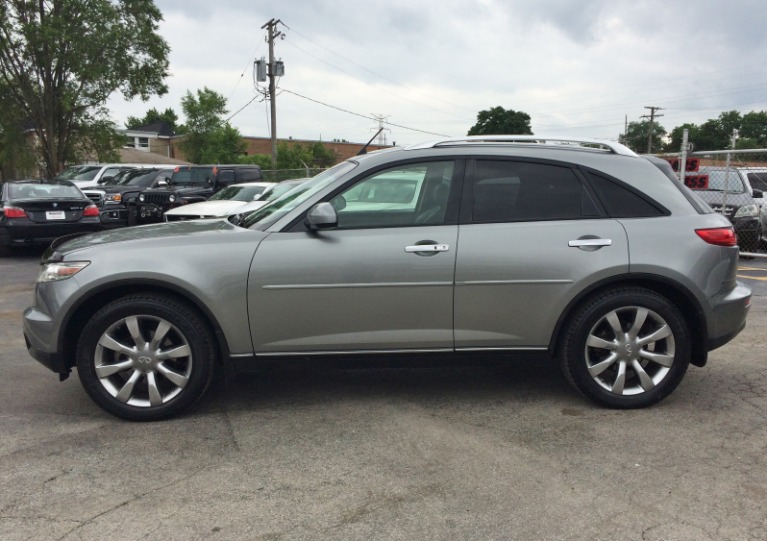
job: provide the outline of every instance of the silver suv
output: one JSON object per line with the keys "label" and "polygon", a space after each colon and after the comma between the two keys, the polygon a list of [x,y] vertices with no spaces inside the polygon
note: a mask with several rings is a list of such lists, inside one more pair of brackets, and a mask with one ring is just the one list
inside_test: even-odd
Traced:
{"label": "silver suv", "polygon": [[732,225],[647,159],[616,143],[491,135],[450,140],[375,152],[345,161],[246,216],[169,223],[103,232],[53,244],[43,257],[33,305],[24,313],[24,333],[30,354],[65,379],[74,366],[87,393],[105,410],[129,420],[153,420],[175,415],[200,399],[217,371],[248,368],[263,360],[309,357],[316,359],[365,354],[398,355],[500,352],[557,358],[572,385],[599,404],[616,408],[639,408],[659,402],[679,385],[690,363],[703,367],[709,351],[728,342],[744,328],[752,291],[736,280],[738,250]]}

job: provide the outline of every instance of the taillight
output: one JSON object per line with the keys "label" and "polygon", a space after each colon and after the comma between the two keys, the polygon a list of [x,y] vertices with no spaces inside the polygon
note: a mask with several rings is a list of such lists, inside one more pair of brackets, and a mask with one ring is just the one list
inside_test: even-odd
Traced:
{"label": "taillight", "polygon": [[4,208],[4,213],[7,218],[25,218],[27,217],[26,213],[23,209],[9,206]]}
{"label": "taillight", "polygon": [[93,206],[92,204],[84,208],[83,215],[84,217],[88,217],[99,216],[99,212],[98,208],[94,205]]}
{"label": "taillight", "polygon": [[713,245],[724,246],[737,246],[737,238],[733,228],[731,227],[720,227],[722,228],[698,229],[695,230],[696,234],[706,242]]}

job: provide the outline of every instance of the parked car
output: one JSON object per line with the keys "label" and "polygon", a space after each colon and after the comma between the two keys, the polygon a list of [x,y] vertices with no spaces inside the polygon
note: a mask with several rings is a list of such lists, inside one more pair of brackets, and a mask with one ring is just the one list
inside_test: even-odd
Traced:
{"label": "parked car", "polygon": [[[767,215],[767,199],[764,195],[767,191],[767,168],[761,167],[740,167],[739,169],[741,176],[744,176],[749,186],[756,203],[761,207],[763,215]],[[755,197],[757,193],[761,193],[763,197]],[[767,234],[767,230],[762,232]]]}
{"label": "parked car", "polygon": [[98,209],[75,185],[68,181],[46,180],[19,180],[2,183],[2,196],[0,211],[0,250],[33,244],[49,244],[56,238],[70,234],[96,231],[100,228],[99,213]]}
{"label": "parked car", "polygon": [[[56,243],[44,254],[33,305],[24,312],[24,333],[30,355],[65,379],[74,366],[88,395],[105,410],[125,419],[154,420],[178,414],[201,398],[216,372],[251,368],[264,360],[374,356],[378,359],[424,355],[503,353],[536,362],[554,357],[573,386],[597,403],[614,408],[637,408],[655,404],[676,389],[690,365],[705,366],[708,352],[728,342],[745,327],[752,291],[737,281],[738,250],[732,224],[723,216],[692,204],[686,189],[670,181],[657,166],[618,143],[519,136],[476,136],[372,152],[344,161],[244,217],[186,221],[115,230]],[[419,179],[415,207],[370,209],[349,205],[346,197],[367,186],[405,177]]]}
{"label": "parked car", "polygon": [[151,223],[163,220],[163,213],[178,206],[205,201],[218,191],[233,184],[258,181],[262,180],[260,166],[234,164],[236,165],[213,165],[176,167],[167,186],[144,191],[139,197],[137,213],[140,223]]}
{"label": "parked car", "polygon": [[[217,217],[225,217],[234,214],[244,214],[261,207],[309,179],[291,179],[276,183],[247,183],[228,187],[215,194],[207,201],[187,205],[174,208],[164,213],[164,221],[173,221]],[[241,197],[241,200],[229,199],[223,199],[235,192],[230,190],[236,186],[252,187],[256,185],[265,185],[262,191],[246,201],[250,191],[240,190],[235,197]]]}
{"label": "parked car", "polygon": [[756,189],[752,189],[745,172],[738,168],[729,168],[717,166],[701,166],[698,172],[686,174],[687,185],[692,189],[717,212],[722,214],[728,218],[734,226],[740,248],[745,252],[756,252],[767,239],[767,213],[762,203],[764,196],[763,191]]}
{"label": "parked car", "polygon": [[102,179],[115,176],[119,173],[128,169],[131,169],[142,166],[138,164],[131,164],[113,163],[111,164],[81,164],[68,167],[56,176],[55,179],[60,180],[66,180],[70,181],[82,189],[89,187],[95,187]]}
{"label": "parked car", "polygon": [[83,189],[84,194],[97,204],[100,208],[102,224],[106,227],[120,227],[136,224],[136,202],[140,193],[145,190],[166,185],[174,169],[165,167],[151,167],[147,168],[136,168],[123,171],[116,176],[100,184],[98,188]]}
{"label": "parked car", "polygon": [[260,198],[262,193],[269,192],[276,183],[262,182],[251,182],[230,185],[214,194],[206,201],[188,204],[173,208],[164,213],[164,221],[170,221],[227,216],[235,212],[237,208]]}

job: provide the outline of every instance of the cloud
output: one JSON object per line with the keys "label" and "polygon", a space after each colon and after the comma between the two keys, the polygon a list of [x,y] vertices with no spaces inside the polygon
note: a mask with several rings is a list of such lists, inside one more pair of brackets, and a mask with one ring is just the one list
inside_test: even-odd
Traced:
{"label": "cloud", "polygon": [[[422,131],[413,131],[391,126],[390,138],[405,143],[431,138],[426,132],[463,136],[475,121],[478,111],[498,105],[529,113],[535,132],[615,138],[623,129],[625,119],[638,121],[648,105],[664,107],[662,123],[669,129],[687,122],[700,123],[730,108],[746,111],[767,109],[767,68],[763,67],[766,33],[762,29],[761,4],[750,0],[725,5],[716,0],[698,0],[694,4],[662,1],[550,0],[472,0],[308,1],[156,0],[165,17],[160,30],[171,45],[169,95],[146,102],[125,103],[117,95],[108,103],[117,119],[142,115],[150,106],[180,110],[180,99],[186,91],[208,86],[226,96],[233,113],[257,94],[252,78],[252,61],[268,54],[261,26],[272,18],[282,19],[285,38],[276,43],[275,54],[284,61],[286,73],[278,85],[307,98],[284,92],[278,96],[278,136],[366,141],[375,122],[338,109],[368,116],[386,114],[391,122]],[[256,100],[231,120],[245,135],[269,136],[265,103]]]}

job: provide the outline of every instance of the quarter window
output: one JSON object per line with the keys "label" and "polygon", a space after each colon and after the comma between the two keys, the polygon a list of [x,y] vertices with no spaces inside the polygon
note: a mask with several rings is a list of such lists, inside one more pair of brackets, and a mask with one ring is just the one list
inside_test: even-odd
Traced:
{"label": "quarter window", "polygon": [[610,216],[616,218],[627,218],[660,216],[664,215],[665,211],[643,196],[618,183],[604,176],[594,173],[590,173],[589,177],[599,198]]}
{"label": "quarter window", "polygon": [[505,161],[477,160],[474,174],[472,218],[473,222],[500,222],[546,220],[563,220],[597,216],[598,212],[596,206],[581,182],[572,170],[566,167],[536,163]]}

